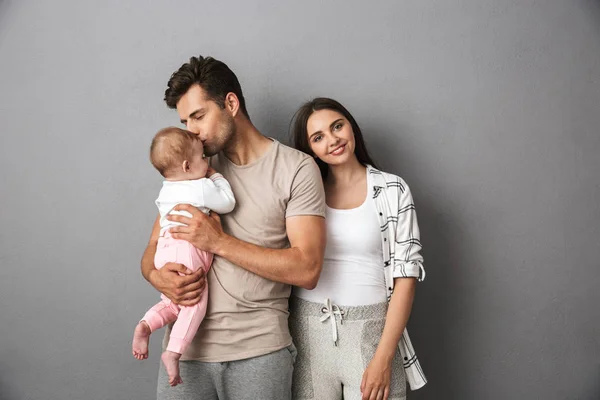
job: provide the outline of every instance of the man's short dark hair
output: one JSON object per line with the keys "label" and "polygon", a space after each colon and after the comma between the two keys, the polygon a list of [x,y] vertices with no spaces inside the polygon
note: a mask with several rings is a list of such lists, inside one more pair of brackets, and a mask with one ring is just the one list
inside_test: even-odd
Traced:
{"label": "man's short dark hair", "polygon": [[184,64],[175,72],[170,76],[165,93],[165,101],[168,107],[172,109],[176,108],[177,103],[181,98],[194,84],[198,84],[205,92],[209,99],[217,103],[221,108],[225,108],[225,101],[226,95],[230,92],[234,93],[238,98],[240,104],[240,108],[246,117],[249,117],[246,107],[240,84],[236,76],[226,64],[211,57],[198,56],[190,58],[189,62]]}

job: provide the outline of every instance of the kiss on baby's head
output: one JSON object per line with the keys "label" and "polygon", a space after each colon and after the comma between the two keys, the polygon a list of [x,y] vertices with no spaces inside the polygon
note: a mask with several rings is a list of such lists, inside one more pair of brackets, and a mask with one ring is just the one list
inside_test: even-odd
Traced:
{"label": "kiss on baby's head", "polygon": [[150,150],[150,159],[152,164],[160,173],[165,179],[174,180],[199,179],[205,177],[208,167],[206,160],[204,159],[202,143],[198,136],[188,131],[175,127],[167,127],[159,131],[153,139]]}

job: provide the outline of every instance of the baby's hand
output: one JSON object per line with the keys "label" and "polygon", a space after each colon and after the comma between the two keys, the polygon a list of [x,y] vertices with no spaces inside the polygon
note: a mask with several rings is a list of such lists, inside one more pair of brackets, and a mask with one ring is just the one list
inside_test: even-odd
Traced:
{"label": "baby's hand", "polygon": [[208,178],[217,172],[216,170],[209,166],[207,172],[206,177]]}

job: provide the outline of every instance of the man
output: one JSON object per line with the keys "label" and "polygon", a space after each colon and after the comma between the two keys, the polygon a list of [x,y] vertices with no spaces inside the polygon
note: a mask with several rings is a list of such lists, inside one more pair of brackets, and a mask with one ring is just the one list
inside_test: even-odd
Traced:
{"label": "man", "polygon": [[177,110],[181,121],[190,132],[199,135],[213,168],[224,175],[231,185],[237,202],[234,212],[221,216],[214,214],[207,216],[189,205],[180,205],[176,209],[190,211],[192,218],[175,215],[168,218],[186,225],[171,229],[174,238],[186,240],[198,248],[215,254],[213,265],[205,277],[202,271],[192,273],[180,264],[169,264],[157,271],[153,262],[160,229],[158,218],[142,260],[142,275],[159,291],[176,303],[185,306],[197,303],[202,290],[210,290],[207,314],[194,340],[181,359],[180,371],[183,384],[173,388],[169,387],[167,375],[162,365],[159,373],[157,395],[158,399],[283,400],[291,398],[291,380],[295,351],[288,328],[288,299],[292,285],[311,289],[315,287],[320,273],[325,245],[325,197],[318,167],[312,158],[262,135],[250,121],[241,88],[236,75],[223,63],[210,57],[192,58],[170,77],[165,95],[166,105]]}

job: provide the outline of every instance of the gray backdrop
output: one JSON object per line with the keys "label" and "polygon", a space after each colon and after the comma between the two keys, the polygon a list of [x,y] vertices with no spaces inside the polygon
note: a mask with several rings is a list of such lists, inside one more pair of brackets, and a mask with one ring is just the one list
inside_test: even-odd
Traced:
{"label": "gray backdrop", "polygon": [[332,96],[346,105],[360,123],[372,152],[384,169],[403,176],[413,189],[421,226],[428,279],[420,285],[409,329],[430,384],[410,399],[600,399],[599,227],[600,223],[600,1],[434,0],[393,1],[204,1],[30,1],[4,0],[0,5],[0,185],[2,189],[0,223],[0,399],[146,399],[154,397],[161,332],[153,338],[150,359],[139,363],[129,354],[133,325],[159,297],[141,277],[138,264],[156,212],[153,202],[162,181],[147,159],[149,141],[159,128],[179,122],[176,114],[161,101],[168,76],[192,55],[212,55],[227,62],[240,78],[253,122],[264,133],[286,142],[289,119],[300,103],[316,95]]}

